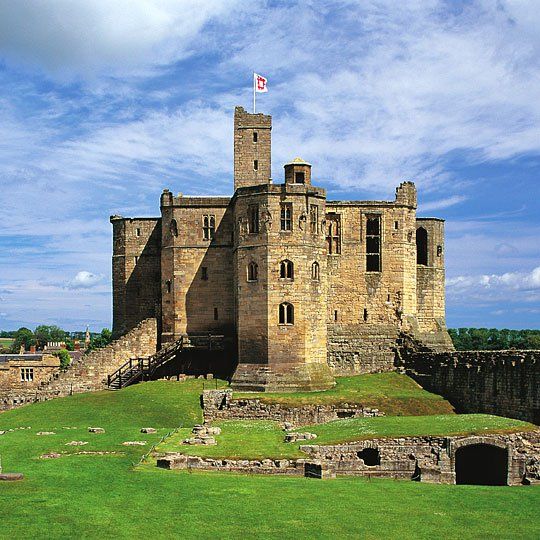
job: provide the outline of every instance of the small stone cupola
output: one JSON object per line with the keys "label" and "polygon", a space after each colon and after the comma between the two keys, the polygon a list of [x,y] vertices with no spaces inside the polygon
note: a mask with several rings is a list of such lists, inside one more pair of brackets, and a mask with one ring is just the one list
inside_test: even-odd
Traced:
{"label": "small stone cupola", "polygon": [[284,165],[285,173],[285,184],[298,184],[311,185],[311,165],[299,157],[297,157],[292,161]]}

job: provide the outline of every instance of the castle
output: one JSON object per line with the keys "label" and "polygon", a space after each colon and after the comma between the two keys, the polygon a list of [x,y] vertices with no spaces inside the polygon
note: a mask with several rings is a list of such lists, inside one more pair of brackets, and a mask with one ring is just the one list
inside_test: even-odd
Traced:
{"label": "castle", "polygon": [[230,354],[233,387],[240,389],[278,391],[326,389],[334,385],[334,375],[393,370],[396,352],[404,335],[436,351],[453,350],[445,325],[444,256],[444,220],[416,217],[417,199],[415,184],[405,181],[397,187],[394,201],[327,201],[325,190],[312,184],[312,166],[298,157],[284,166],[284,183],[274,183],[271,177],[271,116],[246,112],[242,107],[236,107],[234,117],[234,193],[232,197],[174,196],[167,188],[161,195],[161,218],[110,217],[113,227],[113,333],[119,337],[147,318],[157,318],[160,344],[203,334],[220,334],[236,343]]}

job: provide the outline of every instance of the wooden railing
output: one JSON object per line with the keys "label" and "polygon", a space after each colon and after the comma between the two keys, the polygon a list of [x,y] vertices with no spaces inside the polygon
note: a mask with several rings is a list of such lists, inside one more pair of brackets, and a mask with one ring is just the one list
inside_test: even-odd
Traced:
{"label": "wooden railing", "polygon": [[210,351],[215,350],[222,350],[225,346],[226,339],[224,335],[217,335],[209,334],[191,334],[188,336],[182,336],[177,340],[166,345],[152,356],[141,358],[132,358],[126,362],[112,374],[108,375],[107,382],[107,386],[112,389],[120,389],[145,378],[149,378],[155,371],[159,367],[172,359],[179,353],[186,348],[193,349],[202,349]]}
{"label": "wooden railing", "polygon": [[184,347],[184,338],[180,337],[177,341],[170,343],[150,357],[130,359],[112,374],[108,375],[107,384],[109,388],[122,388],[146,376],[151,376],[156,369],[176,356]]}

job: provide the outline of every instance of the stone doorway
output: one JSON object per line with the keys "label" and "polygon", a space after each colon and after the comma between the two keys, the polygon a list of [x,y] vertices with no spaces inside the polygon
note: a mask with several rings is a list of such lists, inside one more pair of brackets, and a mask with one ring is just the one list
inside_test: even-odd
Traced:
{"label": "stone doorway", "polygon": [[508,449],[488,444],[473,444],[457,448],[455,457],[456,484],[489,485],[508,485]]}

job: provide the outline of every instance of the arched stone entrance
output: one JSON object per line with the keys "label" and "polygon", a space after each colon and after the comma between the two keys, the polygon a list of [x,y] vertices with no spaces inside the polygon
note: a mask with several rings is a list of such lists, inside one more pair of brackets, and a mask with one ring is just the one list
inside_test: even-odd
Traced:
{"label": "arched stone entrance", "polygon": [[456,484],[491,485],[508,485],[508,461],[509,457],[507,448],[504,448],[486,443],[480,443],[462,446],[456,449],[455,458],[455,462]]}

